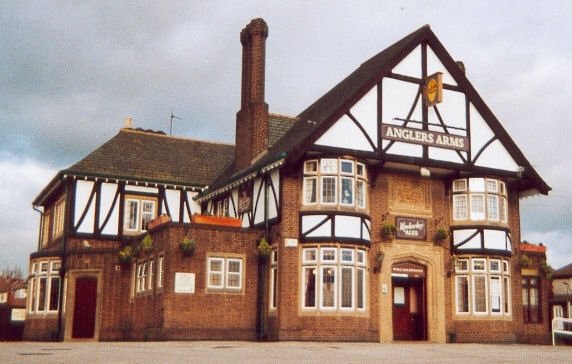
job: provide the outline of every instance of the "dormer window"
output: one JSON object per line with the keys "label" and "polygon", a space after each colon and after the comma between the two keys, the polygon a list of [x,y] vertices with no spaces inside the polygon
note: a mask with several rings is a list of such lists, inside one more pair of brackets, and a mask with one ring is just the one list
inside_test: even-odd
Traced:
{"label": "dormer window", "polygon": [[366,195],[367,178],[366,169],[364,164],[350,159],[342,158],[323,158],[319,159],[309,160],[304,163],[303,205],[307,206],[326,207],[342,207],[366,209]]}
{"label": "dormer window", "polygon": [[453,198],[452,200],[453,222],[478,222],[507,224],[507,197],[506,186],[504,182],[493,178],[469,178],[454,180],[452,186]]}

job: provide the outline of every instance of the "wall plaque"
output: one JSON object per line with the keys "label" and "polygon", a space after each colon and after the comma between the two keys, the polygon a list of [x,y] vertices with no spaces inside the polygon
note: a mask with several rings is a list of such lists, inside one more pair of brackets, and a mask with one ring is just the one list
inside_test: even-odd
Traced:
{"label": "wall plaque", "polygon": [[396,220],[396,237],[402,239],[425,240],[426,236],[426,220],[417,218],[397,217]]}
{"label": "wall plaque", "polygon": [[175,290],[174,288],[175,293],[184,293],[195,294],[195,273],[188,273],[176,272],[175,275]]}

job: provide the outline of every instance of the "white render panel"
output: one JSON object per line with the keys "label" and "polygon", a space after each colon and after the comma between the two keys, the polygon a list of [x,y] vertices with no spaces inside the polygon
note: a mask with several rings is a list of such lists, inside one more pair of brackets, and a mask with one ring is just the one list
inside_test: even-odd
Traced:
{"label": "white render panel", "polygon": [[[466,98],[464,93],[443,89],[443,101],[434,107],[428,108],[429,121],[432,123],[440,124],[440,121],[437,115],[436,110],[437,110],[446,126],[466,129]],[[448,129],[449,133],[458,135],[467,136],[466,131],[454,129]],[[444,128],[439,126],[430,126],[430,130],[441,132],[445,132]]]}
{"label": "white render panel", "polygon": [[[388,78],[384,78],[382,82],[382,119],[384,123],[399,125],[402,125],[402,121],[393,120],[395,117],[404,119],[406,118],[411,108],[419,90],[419,86],[411,83]],[[411,120],[422,121],[422,101],[420,97],[410,118]],[[408,125],[408,127],[413,127],[412,125]]]}
{"label": "white render panel", "polygon": [[99,221],[100,225],[104,223],[105,219],[111,210],[111,215],[102,233],[110,235],[117,235],[119,231],[118,232],[119,220],[119,208],[120,198],[118,198],[114,205],[112,205],[118,189],[118,185],[114,183],[102,183],[101,190],[101,201]]}
{"label": "white render panel", "polygon": [[367,226],[367,230],[364,226],[363,229],[363,239],[370,241],[371,241],[371,233],[370,235],[371,229],[371,223],[369,219],[365,219],[365,225]]}
{"label": "white render panel", "polygon": [[361,219],[355,216],[351,216],[337,215],[335,218],[335,236],[339,238],[343,237],[348,238],[361,238]]}
{"label": "white render panel", "polygon": [[470,105],[470,112],[471,134],[471,138],[470,143],[471,147],[471,151],[473,158],[483,146],[494,136],[493,132],[480,114],[471,103]]}
{"label": "white render panel", "polygon": [[342,148],[367,151],[373,151],[373,149],[363,133],[347,115],[344,115],[337,121],[317,140],[315,144],[319,145]]}
{"label": "white render panel", "polygon": [[[254,224],[258,224],[264,222],[265,210],[265,204],[264,187],[262,183],[263,179],[261,178],[256,178],[253,185],[253,194],[252,198],[253,208],[253,212],[255,212],[254,220]],[[258,197],[258,201],[256,200]]]}
{"label": "white render panel", "polygon": [[430,46],[427,46],[427,75],[431,75],[437,72],[442,72],[443,74],[442,78],[443,82],[449,84],[454,85],[458,85],[453,78],[449,73],[445,67],[441,62]]}
{"label": "white render panel", "polygon": [[506,241],[506,232],[501,230],[484,230],[484,240],[485,248],[488,249],[507,250]]}
{"label": "white render panel", "polygon": [[270,178],[275,191],[274,193],[272,189],[269,185],[269,219],[272,219],[278,217],[279,206],[280,202],[280,174],[279,169],[275,169],[275,170],[271,172]]}
{"label": "white render panel", "polygon": [[[308,231],[312,229],[317,225],[327,218],[327,215],[306,215],[302,217],[302,233],[304,234]],[[331,236],[331,220],[328,220],[322,225],[311,233],[306,236],[310,237]]]}
{"label": "white render panel", "polygon": [[[458,163],[460,164],[464,162],[456,151],[440,148],[429,147],[429,158],[435,160],[445,161],[449,162]],[[464,156],[466,159],[466,154],[462,153]]]}
{"label": "white render panel", "polygon": [[376,147],[377,147],[378,137],[378,125],[377,121],[378,107],[378,103],[377,99],[378,95],[378,89],[376,85],[361,99],[350,109],[351,114],[356,118]]}
{"label": "white render panel", "polygon": [[[387,151],[388,154],[407,156],[422,157],[423,151],[422,146],[408,143],[394,142],[393,144]],[[390,142],[386,140],[382,143],[384,147]]]}
{"label": "white render panel", "polygon": [[[85,181],[78,180],[76,183],[76,191],[74,213],[74,226],[77,225],[85,210],[91,194],[95,183],[92,181]],[[94,211],[95,197],[92,202],[92,206],[89,206],[89,210],[83,222],[78,231],[83,232],[89,233],[93,233]]]}
{"label": "white render panel", "polygon": [[514,160],[506,149],[499,140],[496,140],[488,146],[479,157],[475,163],[475,165],[480,166],[500,169],[514,172],[518,172],[520,168],[518,164]]}
{"label": "white render panel", "polygon": [[[453,240],[455,246],[466,239],[477,231],[476,229],[466,229],[462,230],[453,230]],[[466,249],[481,249],[481,239],[480,234],[476,234],[472,239],[457,249],[461,250]]]}
{"label": "white render panel", "polygon": [[[166,189],[165,192],[167,202],[171,216],[172,220],[177,223],[179,222],[180,200],[180,195],[181,191],[178,190]],[[162,211],[165,213],[166,210]]]}
{"label": "white render panel", "polygon": [[130,192],[137,192],[148,193],[157,194],[158,192],[158,188],[138,185],[133,185],[127,184],[125,187],[125,191]]}
{"label": "white render panel", "polygon": [[392,69],[392,72],[403,75],[414,77],[421,78],[421,46],[419,45],[410,53],[399,63]]}
{"label": "white render panel", "polygon": [[[192,192],[188,191],[184,193],[186,193],[188,202],[189,202],[191,213],[191,215],[195,213],[200,213],[200,205],[195,201],[192,199],[199,193],[197,192]],[[184,210],[184,217],[183,222],[185,223],[189,223],[191,222],[191,218],[188,213],[186,207]]]}

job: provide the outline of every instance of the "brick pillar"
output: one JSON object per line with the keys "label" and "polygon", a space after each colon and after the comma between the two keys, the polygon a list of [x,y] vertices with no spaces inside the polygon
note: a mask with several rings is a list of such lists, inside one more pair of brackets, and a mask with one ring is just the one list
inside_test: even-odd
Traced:
{"label": "brick pillar", "polygon": [[235,169],[241,169],[248,167],[253,159],[268,148],[268,106],[265,101],[265,44],[269,29],[263,19],[258,18],[251,21],[241,32],[241,42],[243,46],[242,65],[241,108],[237,114],[235,148]]}

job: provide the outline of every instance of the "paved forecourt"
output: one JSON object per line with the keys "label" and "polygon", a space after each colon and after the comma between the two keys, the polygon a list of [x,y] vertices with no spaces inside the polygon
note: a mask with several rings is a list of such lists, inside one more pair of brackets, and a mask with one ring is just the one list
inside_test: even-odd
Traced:
{"label": "paved forecourt", "polygon": [[413,343],[408,342],[387,344],[365,343],[353,343],[277,342],[268,343],[248,342],[192,341],[188,342],[66,342],[62,343],[40,342],[9,342],[0,343],[0,363],[168,363],[210,363],[229,362],[252,363],[338,363],[420,363],[483,363],[493,361],[497,363],[515,362],[541,363],[569,362],[572,357],[572,346],[498,345],[476,344],[447,344]]}

